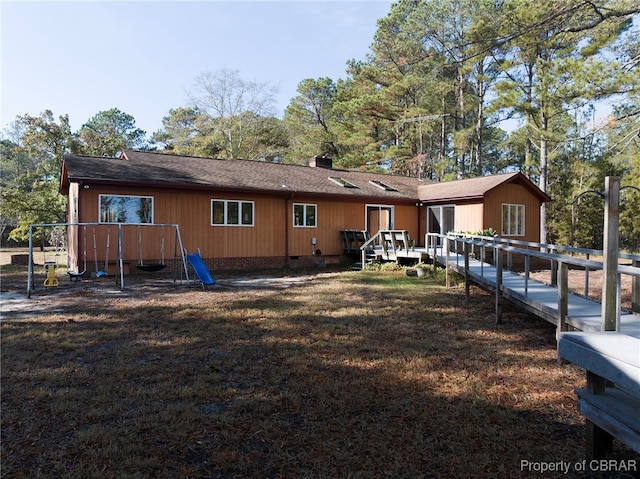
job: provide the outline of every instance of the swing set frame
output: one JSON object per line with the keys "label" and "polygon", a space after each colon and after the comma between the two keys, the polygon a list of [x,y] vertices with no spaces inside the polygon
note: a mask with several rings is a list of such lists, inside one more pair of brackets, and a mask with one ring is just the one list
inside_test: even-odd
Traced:
{"label": "swing set frame", "polygon": [[[105,254],[105,267],[104,271],[96,269],[96,277],[107,276],[108,256],[111,243],[111,227],[117,228],[117,249],[115,265],[116,269],[116,282],[119,282],[121,291],[125,289],[124,276],[124,263],[129,259],[123,257],[123,237],[128,239],[130,234],[136,235],[139,255],[141,253],[142,233],[143,229],[162,227],[162,238],[161,251],[162,259],[161,268],[155,263],[152,268],[146,268],[142,257],[136,259],[136,266],[143,271],[157,271],[165,266],[164,261],[164,243],[165,229],[175,229],[174,260],[180,259],[182,264],[180,276],[181,281],[183,272],[187,281],[190,285],[189,274],[180,231],[178,224],[164,224],[144,223],[140,224],[120,223],[102,223],[93,222],[89,223],[63,223],[33,224],[29,225],[29,254],[27,284],[27,296],[31,298],[31,293],[35,288],[33,264],[33,244],[34,230],[41,228],[65,227],[67,231],[67,236],[71,235],[71,228],[75,227],[77,236],[82,231],[84,247],[83,252],[84,272],[71,272],[70,277],[85,275],[87,258],[86,237],[88,227],[92,227],[94,255],[95,261],[97,266],[97,254],[95,232],[97,227],[107,227],[107,250]],[[77,267],[81,268],[77,257]],[[79,236],[75,239],[80,242]],[[143,265],[142,269],[137,265]],[[71,248],[69,243],[67,249]],[[72,242],[68,239],[68,243]]]}

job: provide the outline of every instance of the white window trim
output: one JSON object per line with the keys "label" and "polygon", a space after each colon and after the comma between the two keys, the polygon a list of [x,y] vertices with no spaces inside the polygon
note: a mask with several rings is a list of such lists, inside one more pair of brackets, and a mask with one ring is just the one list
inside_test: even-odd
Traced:
{"label": "white window trim", "polygon": [[[318,208],[317,204],[307,203],[294,203],[292,209],[292,220],[294,228],[317,228],[318,222]],[[306,225],[306,206],[313,206],[315,209],[315,225],[311,226]],[[303,206],[303,216],[302,220],[303,224],[299,225],[295,225],[295,206]]]}
{"label": "white window trim", "polygon": [[[440,226],[439,234],[447,235],[450,232],[455,231],[455,221],[456,207],[455,203],[451,204],[447,204],[430,206],[427,207],[427,230],[431,231],[433,225],[431,223],[431,218],[429,214],[430,210],[435,216],[435,210],[438,210],[437,220]],[[451,230],[445,231],[444,224],[444,212],[445,208],[453,208],[453,224]]]}
{"label": "white window trim", "polygon": [[390,215],[389,222],[389,229],[394,229],[395,221],[395,206],[386,204],[365,204],[364,209],[365,224],[365,228],[369,231],[371,231],[371,225],[369,225],[369,217],[368,213],[370,208],[375,208],[379,210],[389,210]]}
{"label": "white window trim", "polygon": [[[502,235],[507,236],[517,236],[521,237],[526,235],[526,229],[525,231],[526,221],[526,209],[524,204],[502,203],[501,216],[502,228]],[[516,232],[509,231],[505,231],[504,216],[504,208],[508,206],[508,216],[507,226],[510,226],[511,221],[509,221],[512,213],[512,207],[515,207],[516,211]],[[517,212],[519,210],[521,210],[521,214],[519,216]],[[518,233],[517,229],[521,229],[521,233]]]}
{"label": "white window trim", "polygon": [[124,222],[123,224],[155,224],[154,215],[155,217],[155,204],[153,196],[135,195],[109,194],[98,194],[98,222],[102,224],[114,223],[102,221],[101,207],[102,203],[102,198],[105,197],[131,198],[137,198],[139,199],[146,198],[151,200],[151,221],[148,223],[133,222],[131,223]]}
{"label": "white window trim", "polygon": [[[216,227],[255,227],[255,202],[246,200],[217,199],[211,199],[210,208],[210,225]],[[239,223],[235,224],[227,223],[228,217],[228,203],[237,203],[239,210]],[[214,202],[224,202],[224,223],[218,224],[213,222],[214,208]],[[251,204],[252,208],[252,213],[251,224],[242,224],[242,204]]]}

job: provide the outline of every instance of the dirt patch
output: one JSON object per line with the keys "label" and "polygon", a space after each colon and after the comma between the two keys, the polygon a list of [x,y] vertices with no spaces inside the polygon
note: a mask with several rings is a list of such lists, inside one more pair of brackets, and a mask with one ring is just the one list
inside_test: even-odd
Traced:
{"label": "dirt patch", "polygon": [[81,311],[92,303],[115,298],[129,298],[141,301],[150,296],[159,295],[182,295],[195,291],[220,292],[225,291],[258,290],[276,290],[305,285],[319,277],[328,278],[340,273],[336,271],[302,271],[294,273],[285,273],[277,271],[263,271],[256,274],[226,274],[216,275],[216,285],[208,285],[203,288],[197,280],[176,280],[166,277],[158,279],[133,275],[125,277],[125,288],[121,289],[118,277],[86,278],[72,281],[63,275],[59,275],[59,285],[54,287],[43,287],[44,274],[34,274],[34,285],[31,292],[27,292],[27,276],[26,267],[10,268],[9,272],[6,267],[0,283],[0,319],[27,318],[31,314]]}

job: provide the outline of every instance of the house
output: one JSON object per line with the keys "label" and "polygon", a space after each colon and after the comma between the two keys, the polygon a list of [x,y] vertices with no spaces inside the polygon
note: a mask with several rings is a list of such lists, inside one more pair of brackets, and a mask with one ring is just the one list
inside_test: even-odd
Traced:
{"label": "house", "polygon": [[543,192],[522,173],[512,173],[421,185],[418,188],[418,197],[427,210],[427,226],[429,232],[444,234],[448,232],[477,232],[491,228],[502,237],[534,242],[538,242],[540,238],[540,207],[542,203],[550,201],[550,197]]}
{"label": "house", "polygon": [[[240,269],[250,267],[308,266],[322,262],[339,262],[344,253],[341,232],[348,230],[366,230],[372,235],[382,229],[405,229],[418,246],[424,245],[426,231],[475,230],[490,226],[501,232],[502,217],[507,221],[506,233],[523,238],[539,238],[538,228],[530,218],[539,218],[540,203],[549,199],[523,175],[515,174],[436,184],[415,178],[374,173],[333,169],[331,158],[312,157],[306,166],[278,164],[258,161],[200,158],[127,150],[117,158],[101,158],[66,154],[62,168],[60,192],[68,197],[69,223],[134,224],[178,224],[183,246],[189,251],[199,250],[211,269]],[[158,259],[159,232],[144,238],[129,237],[123,241],[123,257],[132,262],[143,248]],[[110,254],[103,228],[103,233],[93,234],[93,254],[97,262],[108,261]],[[464,188],[474,193],[466,196],[457,193],[459,184],[472,185]],[[77,237],[75,250],[81,251],[79,233],[76,229]],[[485,208],[498,208],[489,213]]]}

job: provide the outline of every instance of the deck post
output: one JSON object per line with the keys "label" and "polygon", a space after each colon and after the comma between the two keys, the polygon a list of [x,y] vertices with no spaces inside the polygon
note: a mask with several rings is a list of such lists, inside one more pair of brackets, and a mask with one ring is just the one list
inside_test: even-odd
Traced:
{"label": "deck post", "polygon": [[525,297],[528,298],[528,286],[530,271],[530,257],[527,253],[525,256],[525,264],[524,269],[525,269],[524,273],[525,277]]}
{"label": "deck post", "polygon": [[[633,276],[632,281],[632,286],[631,303],[632,301],[631,311],[636,314],[640,314],[640,276]],[[637,268],[640,267],[640,260],[633,260],[632,266]]]}
{"label": "deck post", "polygon": [[[585,267],[585,286],[584,295],[587,299],[589,296],[589,270],[590,272],[589,266]],[[586,252],[586,260],[590,260],[590,254]]]}
{"label": "deck post", "polygon": [[435,235],[429,237],[431,244],[432,242],[433,254],[433,272],[435,276],[437,269],[437,262],[436,258],[437,254],[437,238]]}
{"label": "deck post", "polygon": [[[558,261],[555,259],[551,259],[551,286],[557,286],[558,265]],[[554,247],[550,247],[549,250],[550,253],[554,254],[556,253],[556,249]]]}
{"label": "deck post", "polygon": [[502,254],[497,254],[495,258],[496,275],[495,296],[495,320],[496,324],[501,324],[502,322],[503,303],[501,287],[502,287],[502,277],[503,273],[502,268]]}
{"label": "deck post", "polygon": [[[124,290],[124,283],[123,260],[123,253],[122,242],[123,238],[122,223],[118,223],[118,234],[117,257],[117,261],[116,270],[119,270],[120,282],[120,291]],[[116,278],[116,284],[117,282],[117,276]],[[164,236],[164,229],[163,234]]]}
{"label": "deck post", "polygon": [[449,263],[450,259],[450,240],[448,236],[446,236],[445,239],[445,268],[446,288],[449,289],[450,287]]}
{"label": "deck post", "polygon": [[465,240],[463,244],[464,260],[464,269],[465,291],[465,301],[469,302],[470,292],[470,288],[469,265],[469,245],[468,240]]}
{"label": "deck post", "polygon": [[620,307],[618,303],[617,285],[618,273],[618,243],[620,178],[607,176],[605,180],[605,204],[603,250],[603,275],[601,325],[601,331],[617,331],[619,327],[620,313]]}
{"label": "deck post", "polygon": [[562,332],[568,331],[568,325],[566,321],[568,310],[568,264],[564,262],[559,263],[557,283],[558,289],[558,319],[556,335],[556,339],[559,340]]}
{"label": "deck post", "polygon": [[[613,444],[613,436],[595,424],[591,420],[587,419],[585,424],[586,428],[586,452],[587,460],[600,459],[604,458],[611,453]],[[587,375],[586,388],[589,393],[594,394],[601,394],[605,391],[606,383],[606,379],[588,370]]]}

